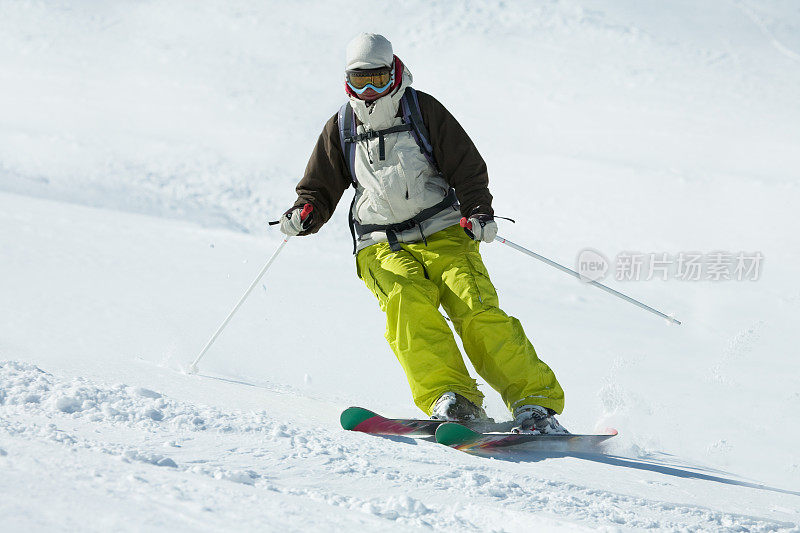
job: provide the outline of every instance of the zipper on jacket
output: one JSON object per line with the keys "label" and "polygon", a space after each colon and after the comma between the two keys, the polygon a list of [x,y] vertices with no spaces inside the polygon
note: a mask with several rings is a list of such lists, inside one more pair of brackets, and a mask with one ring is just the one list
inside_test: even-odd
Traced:
{"label": "zipper on jacket", "polygon": [[369,144],[369,140],[365,138],[365,147],[368,158],[369,163],[374,166],[374,162],[371,156]]}

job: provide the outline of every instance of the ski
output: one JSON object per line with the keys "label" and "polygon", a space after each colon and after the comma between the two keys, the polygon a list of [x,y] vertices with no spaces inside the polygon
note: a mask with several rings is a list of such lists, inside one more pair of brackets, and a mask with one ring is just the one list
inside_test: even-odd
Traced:
{"label": "ski", "polygon": [[519,449],[534,451],[588,451],[600,443],[618,434],[617,429],[609,428],[602,434],[554,434],[550,435],[509,433],[480,433],[457,423],[442,423],[436,428],[435,437],[437,442],[463,451],[470,451],[474,452],[495,450],[513,447]]}
{"label": "ski", "polygon": [[[340,416],[341,425],[346,430],[356,431],[386,436],[434,437],[437,428],[447,422],[443,420],[423,419],[387,418],[370,410],[359,407],[349,407],[342,412]],[[510,429],[512,422],[496,423],[491,419],[458,423],[478,431],[501,431]]]}
{"label": "ski", "polygon": [[389,419],[361,407],[349,407],[343,411],[340,417],[341,426],[346,430],[356,431],[379,435],[392,436],[418,436],[433,437],[437,428],[444,421],[427,419]]}

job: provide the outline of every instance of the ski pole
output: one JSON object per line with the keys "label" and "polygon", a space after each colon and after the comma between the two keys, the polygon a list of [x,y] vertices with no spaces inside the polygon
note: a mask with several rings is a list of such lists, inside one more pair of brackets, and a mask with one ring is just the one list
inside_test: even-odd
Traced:
{"label": "ski pole", "polygon": [[[613,289],[594,280],[588,280],[577,272],[573,270],[512,242],[498,235],[494,238],[503,244],[534,258],[539,260],[572,276],[622,299],[659,316],[667,320],[671,323],[680,325],[682,323],[675,318],[651,307],[620,292]],[[465,216],[461,220],[460,225],[471,231],[472,225]]]}
{"label": "ski pole", "polygon": [[[198,364],[237,311],[253,290],[261,279],[265,274],[289,240],[290,236],[285,236],[281,243],[263,267],[234,307],[211,337],[189,368],[189,373],[193,374],[198,372]],[[305,204],[301,213],[301,220],[305,220],[308,215],[314,210],[312,204]]]}

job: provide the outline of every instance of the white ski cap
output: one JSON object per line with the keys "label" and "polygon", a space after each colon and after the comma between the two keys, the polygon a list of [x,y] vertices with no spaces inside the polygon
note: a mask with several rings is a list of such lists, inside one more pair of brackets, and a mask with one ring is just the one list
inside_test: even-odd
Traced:
{"label": "white ski cap", "polygon": [[388,67],[392,65],[393,57],[393,50],[390,41],[381,35],[372,33],[361,33],[349,42],[346,49],[346,70],[355,69],[367,69],[384,67]]}

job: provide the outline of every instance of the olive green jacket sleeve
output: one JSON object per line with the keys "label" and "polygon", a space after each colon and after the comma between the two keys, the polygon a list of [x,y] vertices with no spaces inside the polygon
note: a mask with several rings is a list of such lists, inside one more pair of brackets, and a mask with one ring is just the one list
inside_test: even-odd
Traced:
{"label": "olive green jacket sleeve", "polygon": [[430,135],[436,161],[448,184],[455,189],[457,197],[461,205],[461,214],[466,217],[479,207],[481,213],[493,215],[491,195],[488,188],[488,173],[486,164],[476,147],[463,128],[448,110],[432,96],[421,91],[417,91],[420,110]]}
{"label": "olive green jacket sleeve", "polygon": [[344,192],[351,184],[350,173],[345,163],[339,137],[338,120],[338,113],[332,116],[326,123],[309,160],[303,177],[296,187],[298,198],[294,205],[299,206],[310,202],[314,207],[310,226],[301,235],[316,233],[329,220]]}

